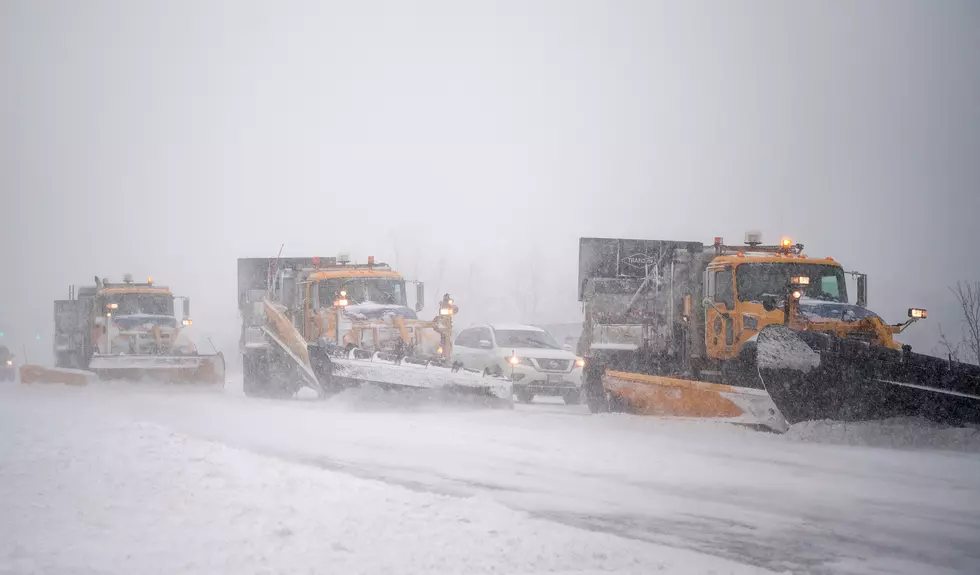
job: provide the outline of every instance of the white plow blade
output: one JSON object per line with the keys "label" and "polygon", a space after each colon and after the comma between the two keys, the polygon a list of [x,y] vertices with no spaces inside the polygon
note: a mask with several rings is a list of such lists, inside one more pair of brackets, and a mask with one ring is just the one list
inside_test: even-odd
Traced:
{"label": "white plow blade", "polygon": [[209,355],[93,355],[88,369],[194,369],[213,361],[216,356]]}
{"label": "white plow blade", "polygon": [[89,369],[96,370],[125,369],[194,369],[211,362],[217,357],[213,355],[191,356],[161,356],[139,355],[94,355],[89,364]]}
{"label": "white plow blade", "polygon": [[431,389],[464,388],[476,390],[485,390],[489,394],[501,399],[511,399],[512,392],[511,383],[507,378],[491,375],[484,375],[479,371],[463,369],[455,371],[449,368],[427,364],[419,364],[406,361],[399,363],[382,359],[376,353],[371,359],[331,358],[335,375],[353,379],[400,386]]}

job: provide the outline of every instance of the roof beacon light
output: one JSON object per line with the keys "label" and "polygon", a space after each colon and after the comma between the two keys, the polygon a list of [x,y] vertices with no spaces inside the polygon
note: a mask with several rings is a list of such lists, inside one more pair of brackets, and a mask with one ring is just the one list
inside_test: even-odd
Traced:
{"label": "roof beacon light", "polygon": [[722,245],[723,243],[723,237],[717,236],[714,239],[714,245]]}
{"label": "roof beacon light", "polygon": [[908,311],[908,316],[913,319],[925,319],[927,316],[927,310],[923,309],[915,308],[910,308]]}
{"label": "roof beacon light", "polygon": [[754,246],[762,244],[762,235],[761,231],[754,230],[750,230],[745,232],[745,236],[744,243],[750,246]]}
{"label": "roof beacon light", "polygon": [[152,276],[149,276],[147,279],[148,286],[153,284],[153,280]]}
{"label": "roof beacon light", "polygon": [[792,239],[788,238],[783,238],[781,241],[781,246],[784,248],[788,248],[792,246]]}
{"label": "roof beacon light", "polygon": [[371,256],[368,256],[368,265],[369,267],[374,266],[375,262],[375,258],[372,254]]}

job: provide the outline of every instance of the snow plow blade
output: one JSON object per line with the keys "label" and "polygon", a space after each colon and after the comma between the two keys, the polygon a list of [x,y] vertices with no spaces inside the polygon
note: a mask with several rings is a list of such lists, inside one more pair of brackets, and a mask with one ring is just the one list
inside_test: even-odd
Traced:
{"label": "snow plow blade", "polygon": [[62,368],[53,368],[27,364],[19,367],[20,382],[23,384],[58,384],[78,386],[85,386],[95,381],[96,377],[92,372],[82,370]]}
{"label": "snow plow blade", "polygon": [[760,376],[771,398],[790,424],[813,420],[862,421],[901,417],[918,417],[948,425],[980,424],[980,367],[911,352],[909,348],[896,350],[826,333],[793,330],[781,325],[770,325],[760,331],[757,343],[757,364]]}
{"label": "snow plow blade", "polygon": [[373,353],[353,348],[348,352],[339,350],[329,356],[330,372],[327,378],[318,374],[325,382],[327,388],[338,390],[354,385],[368,385],[390,391],[411,393],[417,397],[449,402],[461,401],[492,406],[512,407],[512,388],[509,379],[468,369],[447,367],[421,359],[416,359],[378,352]]}
{"label": "snow plow blade", "polygon": [[88,369],[96,374],[100,380],[146,380],[170,383],[183,383],[197,385],[208,385],[223,386],[225,381],[225,364],[223,354],[219,353],[212,355],[163,356],[155,355],[94,355],[90,360]]}
{"label": "snow plow blade", "polygon": [[767,393],[763,390],[676,378],[608,370],[602,377],[602,384],[608,395],[609,408],[616,411],[627,411],[634,414],[713,420],[784,432],[789,427]]}

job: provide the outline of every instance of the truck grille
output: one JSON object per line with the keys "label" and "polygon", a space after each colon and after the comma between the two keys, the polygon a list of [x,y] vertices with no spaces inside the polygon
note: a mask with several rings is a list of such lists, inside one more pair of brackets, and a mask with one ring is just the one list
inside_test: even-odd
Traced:
{"label": "truck grille", "polygon": [[569,371],[570,360],[552,359],[536,359],[539,368],[543,371]]}

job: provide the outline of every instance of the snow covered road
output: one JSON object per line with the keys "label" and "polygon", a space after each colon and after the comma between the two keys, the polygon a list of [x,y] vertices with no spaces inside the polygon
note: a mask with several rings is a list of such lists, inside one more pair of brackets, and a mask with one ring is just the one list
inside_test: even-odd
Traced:
{"label": "snow covered road", "polygon": [[583,408],[558,405],[520,406],[515,412],[379,407],[349,395],[324,403],[249,400],[231,391],[223,395],[122,387],[30,388],[0,387],[0,573],[101,573],[258,573],[269,572],[422,573],[651,572],[659,568],[672,573],[978,573],[980,562],[980,436],[963,430],[887,436],[911,444],[941,440],[948,450],[845,445],[854,436],[837,428],[806,427],[781,437],[728,426],[614,415],[590,417]]}

